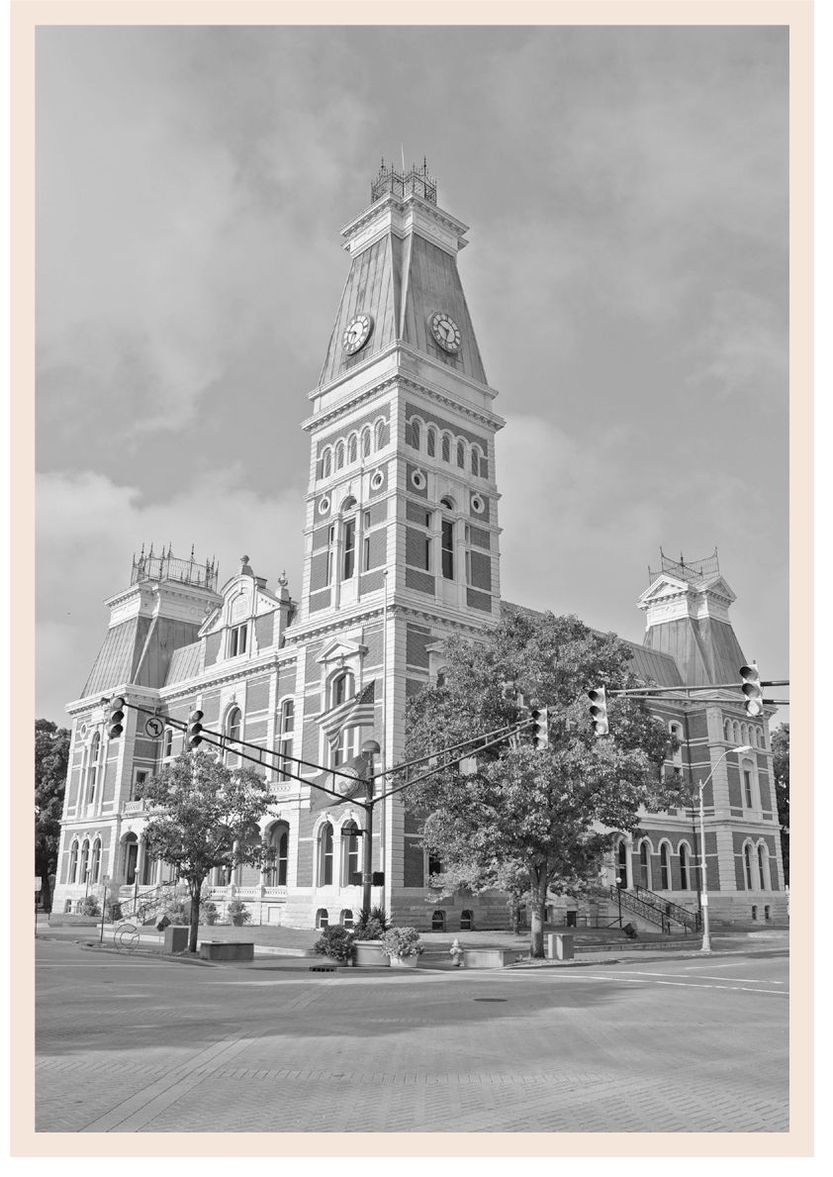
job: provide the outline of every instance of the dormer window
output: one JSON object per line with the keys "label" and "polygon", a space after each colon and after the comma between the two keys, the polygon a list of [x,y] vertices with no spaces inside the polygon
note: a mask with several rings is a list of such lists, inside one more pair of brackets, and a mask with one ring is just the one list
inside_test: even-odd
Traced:
{"label": "dormer window", "polygon": [[229,657],[233,657],[244,654],[247,649],[247,639],[248,623],[244,623],[230,629],[229,634],[229,644],[228,651]]}

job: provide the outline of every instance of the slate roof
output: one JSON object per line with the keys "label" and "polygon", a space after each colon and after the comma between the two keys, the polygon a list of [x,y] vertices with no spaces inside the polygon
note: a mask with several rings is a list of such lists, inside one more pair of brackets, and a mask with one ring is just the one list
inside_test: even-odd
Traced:
{"label": "slate roof", "polygon": [[[454,256],[414,231],[403,240],[389,232],[353,256],[319,380],[319,386],[326,386],[394,343],[401,342],[476,381],[487,384],[486,376]],[[439,310],[447,311],[461,329],[461,347],[456,356],[451,356],[437,345],[428,327],[429,316]],[[351,357],[345,353],[342,344],[345,328],[360,311],[370,314],[375,322],[367,344]]]}
{"label": "slate roof", "polygon": [[730,623],[712,618],[678,618],[653,627],[647,632],[645,645],[672,658],[679,667],[685,682],[691,685],[706,685],[710,683],[728,683],[739,682],[739,668],[747,662]]}
{"label": "slate roof", "polygon": [[193,678],[201,672],[201,653],[202,643],[198,641],[194,643],[175,650],[172,656],[165,680],[166,686]]}
{"label": "slate roof", "polygon": [[199,627],[194,623],[163,618],[152,618],[137,616],[116,625],[109,629],[83,689],[81,698],[107,691],[127,683],[158,689],[164,684],[174,655],[183,646],[191,647]]}

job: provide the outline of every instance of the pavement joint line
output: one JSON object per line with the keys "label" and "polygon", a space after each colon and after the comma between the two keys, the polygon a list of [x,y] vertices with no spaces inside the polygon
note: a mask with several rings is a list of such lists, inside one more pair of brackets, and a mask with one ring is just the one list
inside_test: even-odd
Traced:
{"label": "pavement joint line", "polygon": [[190,1064],[186,1063],[172,1069],[172,1073],[124,1101],[83,1128],[82,1132],[100,1132],[113,1130],[132,1131],[143,1126],[156,1115],[158,1110],[168,1105],[186,1091],[202,1082],[206,1076],[203,1069],[207,1059],[236,1053],[253,1044],[254,1040],[230,1037],[212,1045],[200,1052]]}

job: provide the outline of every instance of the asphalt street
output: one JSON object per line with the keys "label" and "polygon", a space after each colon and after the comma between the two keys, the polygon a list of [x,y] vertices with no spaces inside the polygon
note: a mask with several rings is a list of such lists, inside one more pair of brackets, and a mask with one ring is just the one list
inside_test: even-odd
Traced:
{"label": "asphalt street", "polygon": [[574,967],[452,972],[424,969],[378,974],[349,969],[333,975],[281,970],[261,961],[245,966],[212,966],[94,951],[69,942],[37,942],[37,1048],[36,1127],[38,1132],[785,1132],[788,1127],[788,962],[786,953],[751,953]]}

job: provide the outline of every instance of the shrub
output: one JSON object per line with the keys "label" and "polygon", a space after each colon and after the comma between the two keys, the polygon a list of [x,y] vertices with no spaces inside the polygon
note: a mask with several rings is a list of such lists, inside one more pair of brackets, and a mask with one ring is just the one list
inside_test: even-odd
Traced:
{"label": "shrub", "polygon": [[401,928],[392,928],[385,932],[381,938],[384,952],[389,957],[406,958],[422,954],[424,947],[420,941],[419,933],[412,927],[405,927]]}
{"label": "shrub", "polygon": [[108,900],[107,907],[107,920],[114,923],[120,922],[122,918],[122,907],[120,902],[116,900]]}
{"label": "shrub", "polygon": [[238,899],[233,899],[227,904],[226,913],[233,926],[242,926],[251,920],[251,913],[243,902]]}
{"label": "shrub", "polygon": [[351,957],[353,938],[353,934],[341,925],[334,925],[325,929],[321,937],[314,945],[314,951],[318,954],[327,956],[338,961],[348,961]]}
{"label": "shrub", "polygon": [[171,903],[165,910],[165,912],[171,924],[180,926],[189,924],[190,920],[185,903],[180,900]]}
{"label": "shrub", "polygon": [[367,919],[361,914],[354,924],[353,934],[355,939],[368,940],[380,940],[390,926],[384,909],[377,906],[372,908]]}
{"label": "shrub", "polygon": [[210,926],[217,923],[219,915],[217,905],[212,901],[205,901],[201,906],[202,917],[205,923]]}
{"label": "shrub", "polygon": [[101,915],[101,909],[95,896],[88,895],[81,901],[79,909],[80,914],[87,916],[97,916]]}

